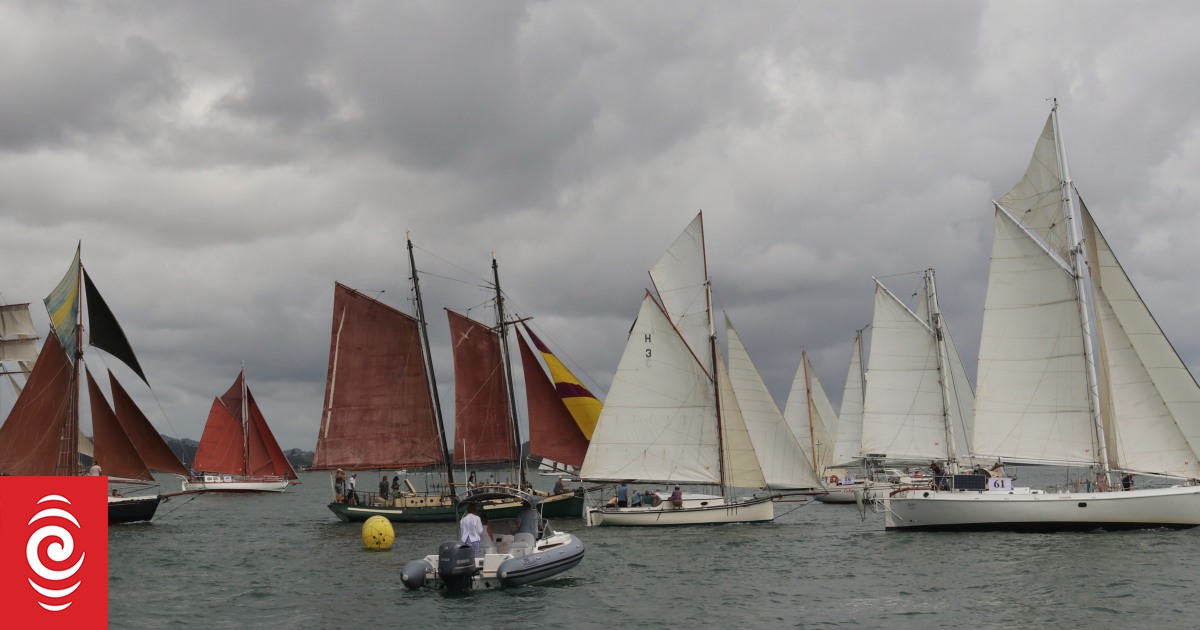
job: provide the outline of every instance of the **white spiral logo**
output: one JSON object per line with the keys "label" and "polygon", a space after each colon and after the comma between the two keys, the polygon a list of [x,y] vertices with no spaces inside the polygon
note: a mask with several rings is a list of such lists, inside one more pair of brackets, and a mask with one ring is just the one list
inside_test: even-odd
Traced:
{"label": "white spiral logo", "polygon": [[[43,541],[49,538],[53,540],[46,546],[45,553],[46,557],[55,563],[61,564],[69,561],[74,552],[74,540],[70,531],[58,524],[45,524],[32,534],[27,544],[26,555],[29,566],[41,579],[51,582],[56,586],[61,586],[75,575],[83,564],[85,553],[81,553],[77,562],[69,568],[64,570],[51,569],[45,565],[39,552]],[[63,588],[52,589],[38,584],[32,578],[28,580],[33,589],[43,596],[57,602],[73,593],[81,584],[81,580]],[[42,519],[59,519],[72,523],[78,531],[80,526],[74,515],[69,511],[56,507],[48,507],[35,514],[29,522],[29,526]],[[39,600],[38,604],[48,611],[62,611],[73,603],[69,601],[61,604],[44,602]],[[59,502],[70,505],[70,501],[59,495],[47,495],[36,503]]]}

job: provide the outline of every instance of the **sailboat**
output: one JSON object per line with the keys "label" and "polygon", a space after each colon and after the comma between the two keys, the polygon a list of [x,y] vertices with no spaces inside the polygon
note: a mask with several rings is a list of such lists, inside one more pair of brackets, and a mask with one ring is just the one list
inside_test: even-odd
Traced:
{"label": "sailboat", "polygon": [[299,483],[297,475],[271,432],[261,411],[247,385],[243,368],[233,385],[221,396],[214,399],[193,464],[194,474],[182,477],[182,490],[187,491],[196,490],[234,492],[283,492],[290,484]]}
{"label": "sailboat", "polygon": [[[80,294],[86,292],[90,345],[104,350],[130,367],[144,382],[148,381],[119,324],[81,264],[79,247],[70,268],[55,290],[45,300],[52,326],[27,380],[0,431],[0,473],[34,476],[71,476],[83,473],[79,455],[80,431],[80,371],[85,373],[88,383],[94,435],[94,463],[108,475],[110,483],[132,486],[148,486],[155,483],[150,470],[186,474],[186,469],[110,372],[115,411],[109,405],[82,359],[83,312],[80,306]],[[122,494],[118,487],[108,499],[110,523],[149,521],[168,494]]]}
{"label": "sailboat", "polygon": [[[801,360],[794,377],[792,386],[784,411],[785,419],[795,434],[812,467],[812,473],[821,488],[827,489],[831,474],[829,468],[833,460],[834,437],[837,431],[838,417],[822,387],[806,351],[802,351]],[[830,502],[840,502],[841,494],[833,491],[816,496],[817,501]]]}
{"label": "sailboat", "polygon": [[[1052,531],[1115,530],[1156,527],[1190,528],[1200,524],[1200,456],[1193,445],[1200,444],[1200,388],[1159,327],[1081,199],[1071,180],[1055,101],[1026,172],[1013,189],[995,202],[994,237],[979,356],[972,451],[975,456],[1014,462],[1090,467],[1094,474],[1090,491],[1049,493],[1031,488],[1014,488],[1006,477],[992,478],[984,490],[965,490],[956,475],[949,491],[927,488],[903,490],[883,504],[887,529]],[[1169,487],[1121,490],[1111,482],[1115,471],[1187,480],[1186,484]]]}
{"label": "sailboat", "polygon": [[832,463],[826,470],[830,473],[825,478],[827,494],[817,496],[816,500],[826,503],[848,504],[855,503],[865,490],[869,480],[865,477],[857,479],[849,471],[855,468],[861,468],[861,447],[865,382],[865,374],[863,358],[863,333],[865,329],[859,329],[855,335],[840,407],[831,458]]}
{"label": "sailboat", "polygon": [[658,297],[646,292],[580,471],[584,481],[656,484],[697,484],[721,487],[721,494],[684,493],[677,503],[655,492],[650,506],[630,507],[609,506],[588,508],[588,525],[651,526],[766,521],[774,519],[772,496],[734,498],[733,488],[762,489],[766,483],[716,340],[705,256],[702,214],[698,214],[650,272]]}

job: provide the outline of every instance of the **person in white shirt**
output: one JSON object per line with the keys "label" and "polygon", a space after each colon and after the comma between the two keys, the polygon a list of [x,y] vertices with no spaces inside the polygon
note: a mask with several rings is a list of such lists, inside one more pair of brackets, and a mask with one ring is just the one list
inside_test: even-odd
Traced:
{"label": "person in white shirt", "polygon": [[480,518],[477,514],[477,507],[475,503],[470,503],[467,508],[467,514],[463,516],[460,522],[460,541],[471,546],[476,557],[482,555],[481,539],[485,531],[484,527]]}

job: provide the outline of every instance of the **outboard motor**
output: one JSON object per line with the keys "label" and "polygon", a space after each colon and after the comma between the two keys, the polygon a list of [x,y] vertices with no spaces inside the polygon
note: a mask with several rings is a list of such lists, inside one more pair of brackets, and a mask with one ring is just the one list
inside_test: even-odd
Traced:
{"label": "outboard motor", "polygon": [[453,593],[466,591],[470,589],[472,579],[476,572],[474,550],[470,545],[460,542],[444,542],[439,546],[438,574],[448,591]]}
{"label": "outboard motor", "polygon": [[402,567],[401,579],[402,583],[408,588],[412,590],[416,590],[422,587],[425,583],[428,572],[433,569],[426,560],[415,560],[407,563]]}

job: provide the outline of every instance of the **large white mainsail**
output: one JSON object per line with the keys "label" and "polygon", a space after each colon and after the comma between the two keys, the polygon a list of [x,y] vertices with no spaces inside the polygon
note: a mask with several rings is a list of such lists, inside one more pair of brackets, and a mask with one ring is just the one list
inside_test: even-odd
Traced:
{"label": "large white mainsail", "polygon": [[579,475],[588,480],[617,480],[720,484],[721,479],[714,384],[653,297],[646,294],[616,372]]}
{"label": "large white mainsail", "polygon": [[783,416],[752,361],[730,319],[726,315],[729,375],[734,393],[760,465],[766,487],[773,489],[810,489],[818,486],[810,461]]}
{"label": "large white mainsail", "polygon": [[[872,338],[868,366],[862,426],[862,454],[882,455],[886,461],[926,461],[934,459],[965,457],[968,453],[967,436],[970,420],[971,392],[960,363],[949,342],[944,350],[938,339],[948,339],[944,322],[940,322],[940,313],[928,307],[935,298],[930,291],[931,272],[926,272],[926,281],[921,292],[919,315],[908,308],[877,279]],[[961,379],[954,376],[956,371],[962,374]]]}

